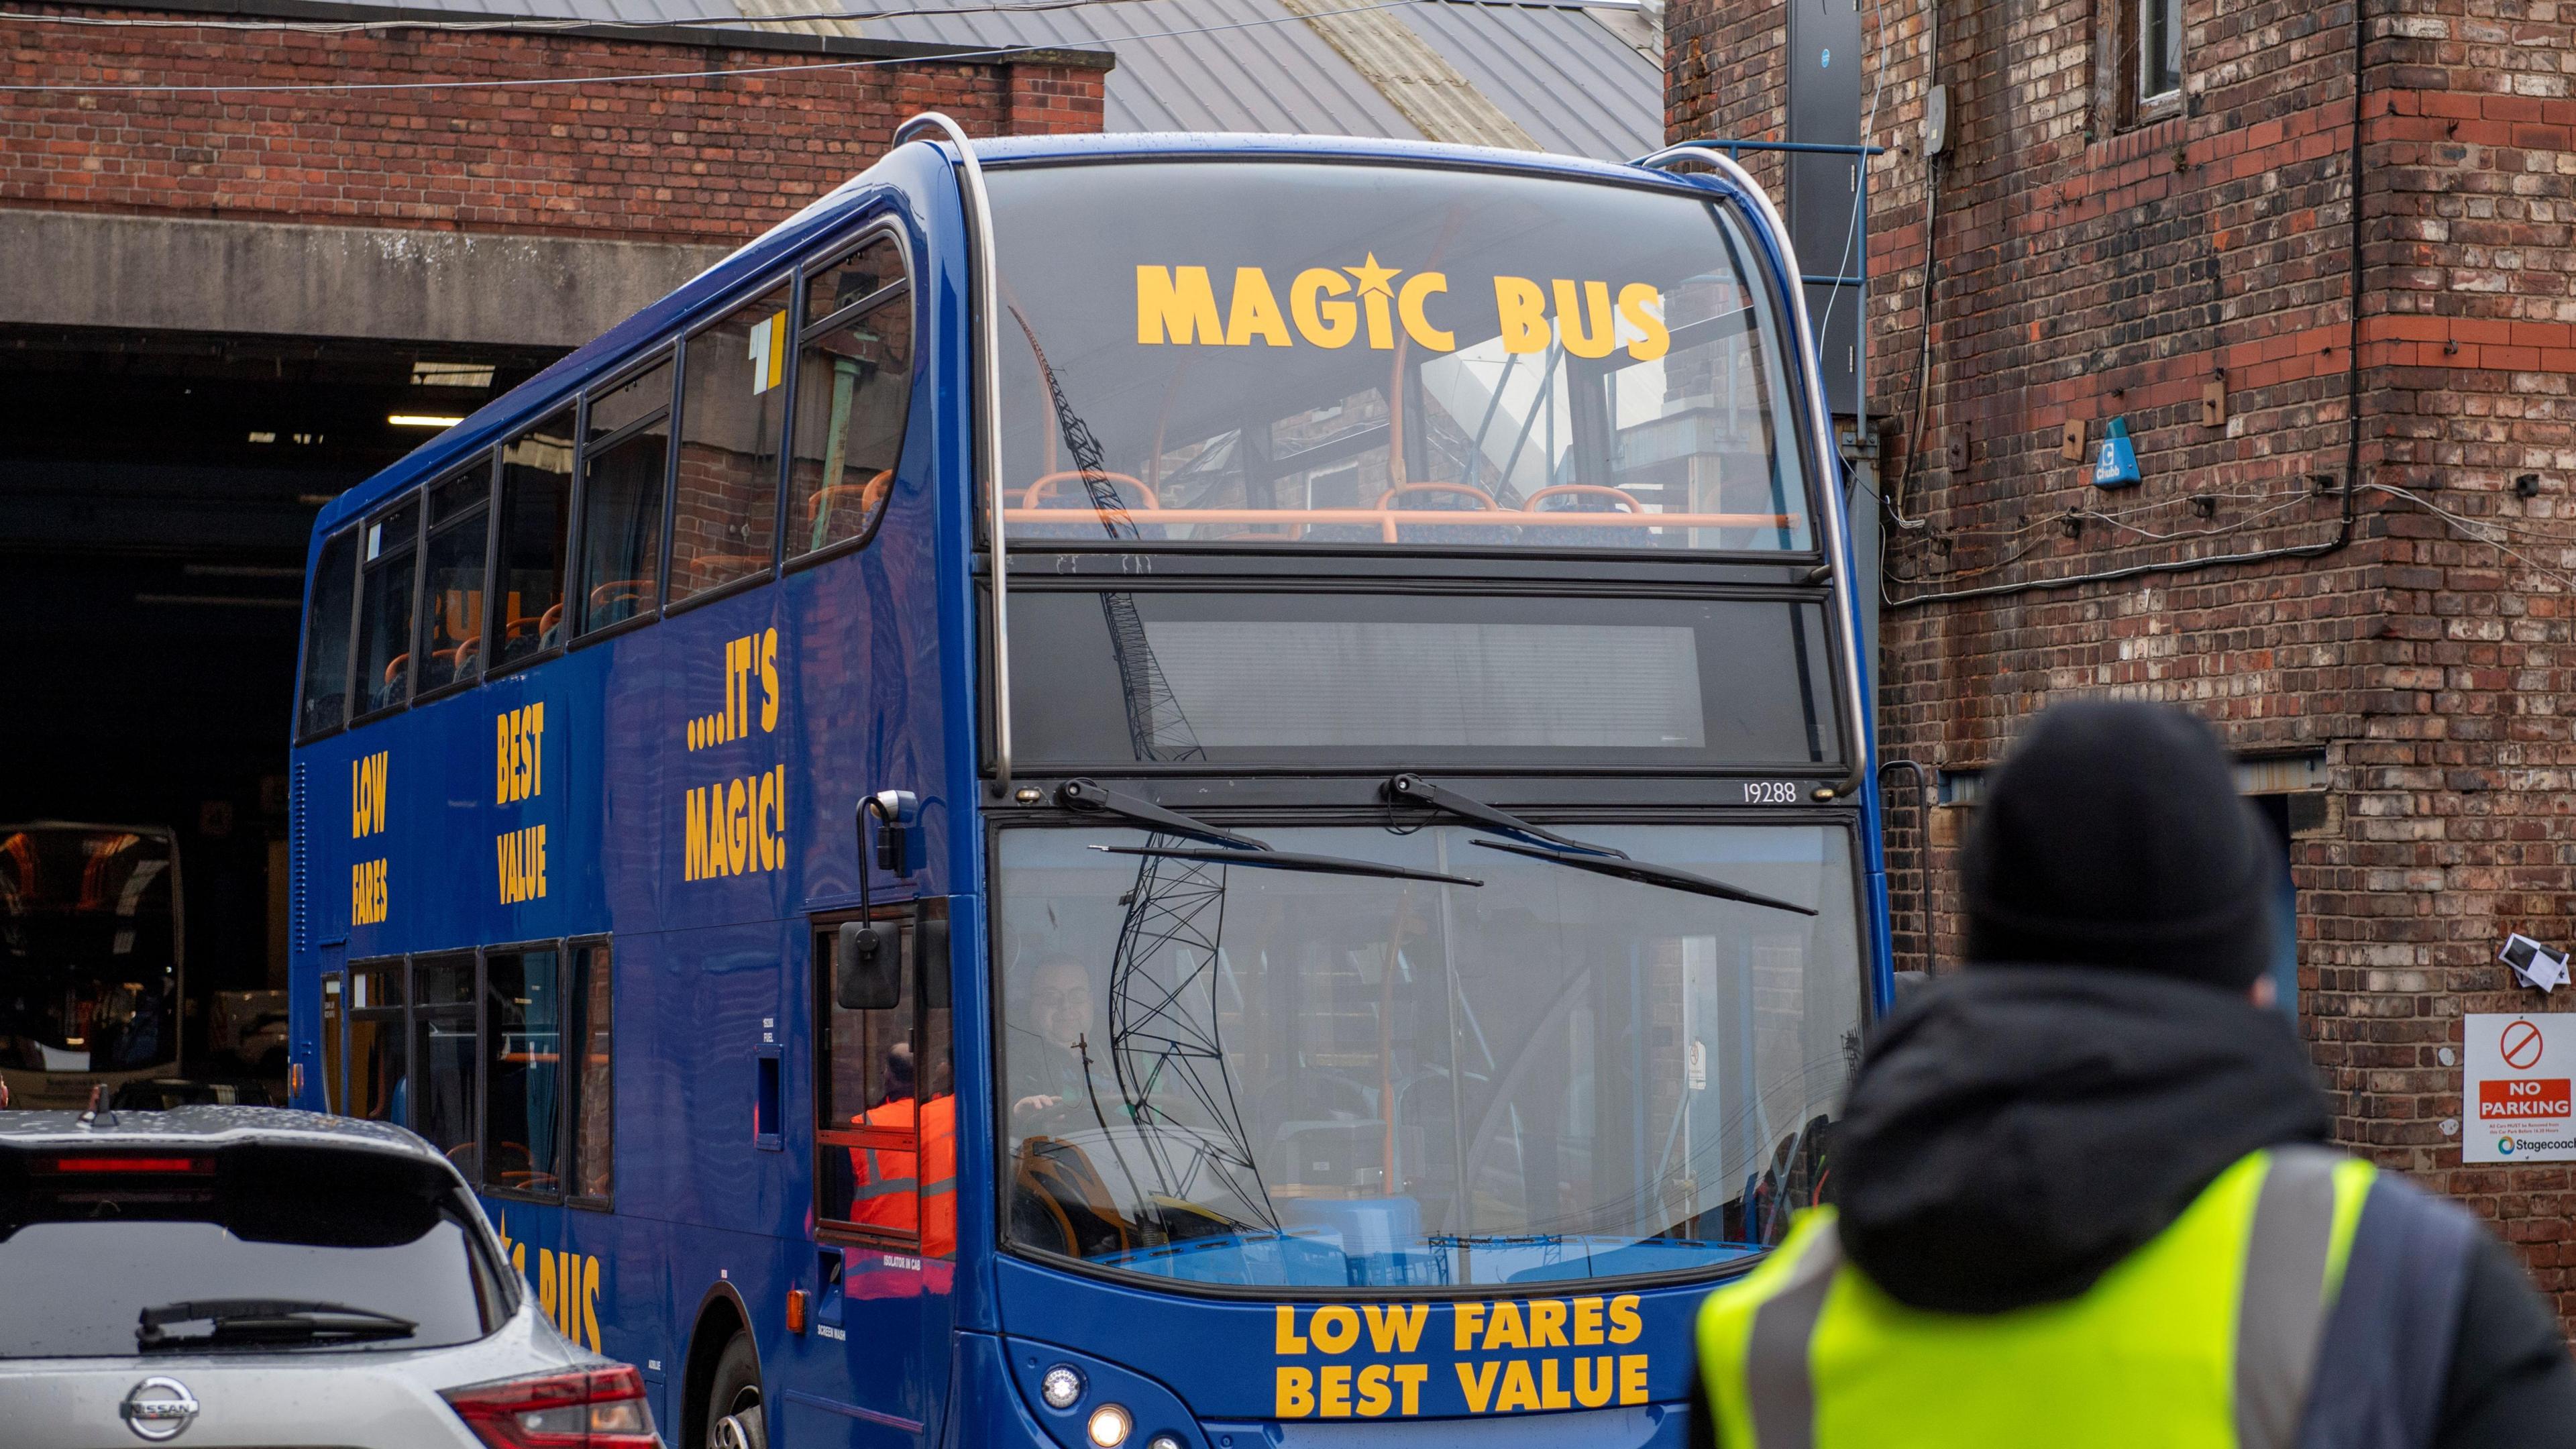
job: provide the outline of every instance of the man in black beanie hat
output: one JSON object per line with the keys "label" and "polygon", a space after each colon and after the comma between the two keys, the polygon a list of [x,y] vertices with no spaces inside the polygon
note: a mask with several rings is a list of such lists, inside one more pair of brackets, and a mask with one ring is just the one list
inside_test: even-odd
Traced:
{"label": "man in black beanie hat", "polygon": [[2097,699],[2046,710],[1992,777],[1961,862],[1969,969],[1926,988],[1886,1021],[1865,1052],[1834,1147],[1833,1206],[1807,1214],[1759,1270],[1711,1295],[1699,1325],[1704,1401],[1693,1436],[1736,1449],[1840,1449],[1844,1446],[2235,1445],[2242,1449],[2576,1449],[2576,1375],[2554,1316],[2507,1250],[2457,1207],[2327,1149],[2331,1110],[2264,971],[2277,950],[2279,857],[2268,833],[2234,790],[2228,757],[2206,725],[2170,707]]}

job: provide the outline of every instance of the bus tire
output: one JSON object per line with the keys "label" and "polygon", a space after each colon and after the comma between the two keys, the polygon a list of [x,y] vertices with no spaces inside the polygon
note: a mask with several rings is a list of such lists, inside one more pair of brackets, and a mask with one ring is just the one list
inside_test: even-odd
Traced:
{"label": "bus tire", "polygon": [[765,1411],[756,1350],[748,1331],[737,1330],[722,1350],[709,1384],[705,1449],[767,1449]]}

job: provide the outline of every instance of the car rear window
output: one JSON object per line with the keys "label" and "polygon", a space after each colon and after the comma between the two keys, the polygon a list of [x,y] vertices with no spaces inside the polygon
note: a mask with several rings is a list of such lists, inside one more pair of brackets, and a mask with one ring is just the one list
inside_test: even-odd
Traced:
{"label": "car rear window", "polygon": [[0,1299],[0,1358],[122,1356],[211,1352],[318,1352],[416,1349],[472,1341],[496,1329],[512,1305],[462,1192],[435,1166],[372,1154],[273,1147],[191,1151],[184,1145],[146,1150],[57,1148],[0,1151]]}

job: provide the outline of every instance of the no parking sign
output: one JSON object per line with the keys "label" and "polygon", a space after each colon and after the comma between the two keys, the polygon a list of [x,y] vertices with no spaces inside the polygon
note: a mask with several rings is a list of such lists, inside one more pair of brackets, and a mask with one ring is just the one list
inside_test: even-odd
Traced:
{"label": "no parking sign", "polygon": [[2576,1096],[2571,1093],[2571,1080],[2576,1080],[2576,1016],[2483,1014],[2465,1017],[2463,1161],[2471,1162],[2576,1160]]}

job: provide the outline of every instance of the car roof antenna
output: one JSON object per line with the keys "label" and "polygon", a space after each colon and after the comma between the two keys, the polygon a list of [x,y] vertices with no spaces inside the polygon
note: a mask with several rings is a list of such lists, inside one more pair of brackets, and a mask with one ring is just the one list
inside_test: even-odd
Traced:
{"label": "car roof antenna", "polygon": [[116,1113],[110,1108],[107,1083],[98,1083],[93,1086],[87,1109],[79,1116],[78,1123],[84,1130],[104,1126],[113,1128],[118,1125]]}

